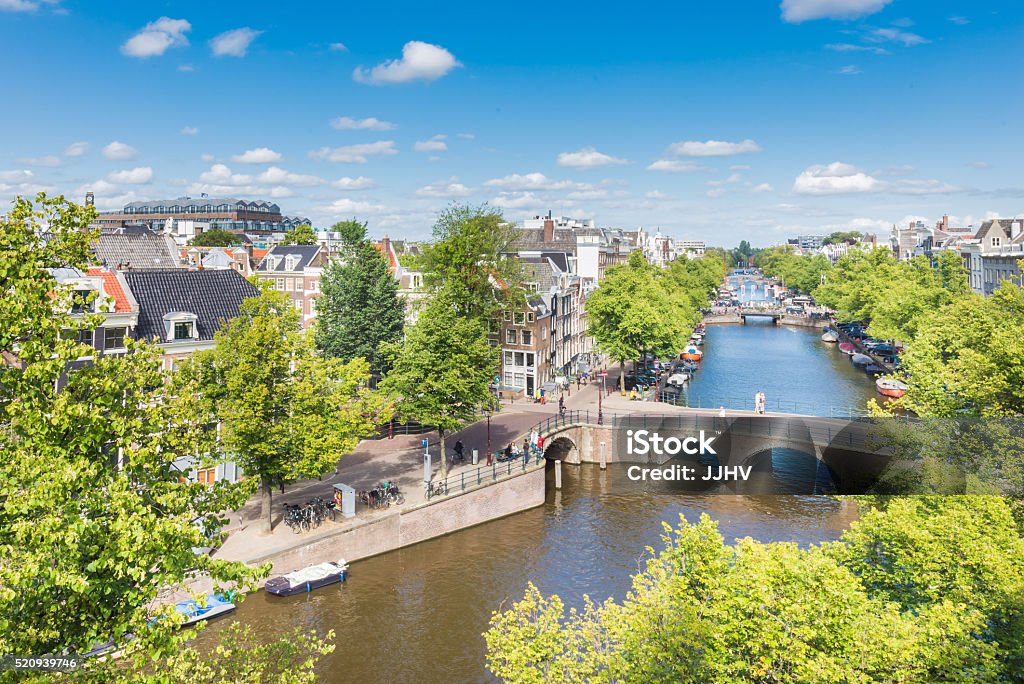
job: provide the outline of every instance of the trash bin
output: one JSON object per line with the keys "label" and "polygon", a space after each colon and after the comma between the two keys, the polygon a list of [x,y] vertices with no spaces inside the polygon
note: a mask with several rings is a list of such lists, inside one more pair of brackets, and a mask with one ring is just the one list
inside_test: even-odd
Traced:
{"label": "trash bin", "polygon": [[356,494],[355,489],[347,485],[338,483],[333,485],[334,489],[342,493],[342,501],[341,512],[344,517],[349,518],[355,516],[355,512]]}
{"label": "trash bin", "polygon": [[477,466],[479,457],[478,451],[477,449],[473,449],[472,454],[472,464]]}

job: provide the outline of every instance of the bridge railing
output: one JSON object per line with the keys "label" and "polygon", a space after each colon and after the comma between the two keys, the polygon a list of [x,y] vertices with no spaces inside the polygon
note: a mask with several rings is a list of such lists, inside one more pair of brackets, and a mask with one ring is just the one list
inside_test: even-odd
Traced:
{"label": "bridge railing", "polygon": [[532,466],[540,464],[544,459],[543,451],[535,446],[531,446],[529,453],[524,455],[520,452],[512,458],[499,461],[496,453],[490,465],[481,465],[473,469],[464,469],[443,479],[434,479],[426,487],[426,497],[428,501],[440,496],[447,496],[464,492],[468,489],[508,478],[526,471]]}
{"label": "bridge railing", "polygon": [[[824,405],[820,403],[776,398],[766,398],[766,412],[795,414],[822,417],[853,419],[867,417],[872,414],[864,407]],[[683,407],[717,409],[722,407],[734,410],[754,410],[753,396],[748,397],[713,395],[690,395],[684,392],[677,395],[672,393],[668,398],[659,392],[659,402]],[[653,391],[650,392],[646,400],[653,400]]]}

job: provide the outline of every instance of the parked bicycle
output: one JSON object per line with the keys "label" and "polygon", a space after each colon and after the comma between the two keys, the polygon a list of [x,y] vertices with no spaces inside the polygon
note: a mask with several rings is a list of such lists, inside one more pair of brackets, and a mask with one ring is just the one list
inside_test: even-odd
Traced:
{"label": "parked bicycle", "polygon": [[446,487],[444,481],[439,481],[435,482],[427,483],[426,487],[427,489],[427,497],[430,498],[430,497],[444,495]]}
{"label": "parked bicycle", "polygon": [[376,509],[386,508],[393,504],[400,505],[405,502],[404,496],[400,491],[398,485],[392,482],[384,482],[369,490],[360,491],[358,495],[359,501],[368,507]]}

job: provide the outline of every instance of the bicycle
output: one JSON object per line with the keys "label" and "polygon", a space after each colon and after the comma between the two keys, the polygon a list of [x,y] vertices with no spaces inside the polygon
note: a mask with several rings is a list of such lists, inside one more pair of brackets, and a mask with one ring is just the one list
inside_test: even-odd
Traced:
{"label": "bicycle", "polygon": [[427,495],[428,497],[444,495],[445,493],[445,484],[443,481],[439,481],[435,483],[427,483]]}

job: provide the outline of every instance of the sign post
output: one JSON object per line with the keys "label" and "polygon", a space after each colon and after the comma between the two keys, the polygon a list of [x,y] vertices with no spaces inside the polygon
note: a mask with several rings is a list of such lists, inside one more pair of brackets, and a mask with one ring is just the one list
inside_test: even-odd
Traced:
{"label": "sign post", "polygon": [[607,371],[600,372],[601,382],[601,389],[599,395],[598,425],[603,425],[603,397],[605,390],[605,380],[607,376]]}
{"label": "sign post", "polygon": [[428,440],[425,438],[421,440],[421,444],[424,449],[423,459],[424,469],[424,482],[429,485],[432,473],[431,462],[431,458],[428,447]]}

